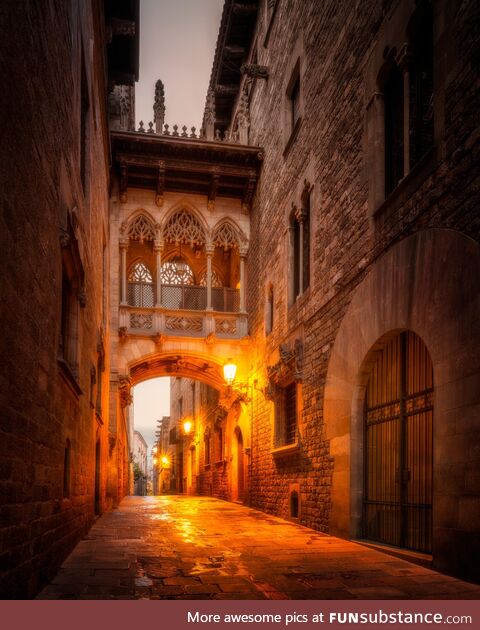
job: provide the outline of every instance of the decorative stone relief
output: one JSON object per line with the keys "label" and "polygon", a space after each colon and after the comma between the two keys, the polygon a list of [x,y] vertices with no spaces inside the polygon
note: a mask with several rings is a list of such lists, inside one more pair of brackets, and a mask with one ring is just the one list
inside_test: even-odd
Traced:
{"label": "decorative stone relief", "polygon": [[130,313],[130,328],[135,329],[145,329],[150,330],[153,326],[153,314],[134,313]]}
{"label": "decorative stone relief", "polygon": [[301,340],[297,338],[290,349],[286,344],[281,344],[279,349],[280,357],[279,361],[275,364],[267,368],[268,375],[270,386],[279,384],[292,378],[297,382],[302,380],[303,376],[303,345]]}
{"label": "decorative stone relief", "polygon": [[156,83],[155,88],[155,98],[153,107],[154,115],[155,126],[155,130],[157,134],[161,134],[163,130],[164,121],[165,115],[165,107],[164,86],[163,82],[159,79]]}
{"label": "decorative stone relief", "polygon": [[215,92],[210,89],[207,95],[207,100],[205,110],[204,124],[205,128],[205,136],[207,140],[214,140],[214,130],[216,114],[215,109]]}
{"label": "decorative stone relief", "polygon": [[201,333],[203,330],[203,317],[175,317],[166,317],[165,322],[165,327],[167,330],[187,332],[196,332]]}
{"label": "decorative stone relief", "polygon": [[246,92],[242,92],[237,112],[236,120],[237,134],[237,139],[240,144],[248,145],[250,120],[248,97]]}
{"label": "decorative stone relief", "polygon": [[[133,240],[138,240],[141,244],[145,241],[153,241],[156,237],[156,227],[144,214],[139,214],[128,226],[127,237]],[[122,224],[121,232],[126,229],[125,224]]]}
{"label": "decorative stone relief", "polygon": [[239,244],[239,238],[237,233],[233,227],[228,223],[224,222],[215,231],[213,237],[213,241],[216,246],[222,247],[225,251],[232,248],[238,248]]}
{"label": "decorative stone relief", "polygon": [[268,79],[268,67],[266,66],[253,63],[247,64],[242,65],[240,69],[241,73],[246,75],[249,77],[256,79],[264,79],[264,80]]}
{"label": "decorative stone relief", "polygon": [[205,244],[206,238],[204,230],[197,218],[190,212],[186,209],[180,209],[171,216],[168,221],[163,230],[163,237],[166,242],[178,244],[183,243],[189,243],[192,247]]}
{"label": "decorative stone relief", "polygon": [[120,400],[120,403],[123,408],[130,405],[133,401],[133,397],[131,393],[131,378],[125,375],[119,376],[118,384],[118,388]]}

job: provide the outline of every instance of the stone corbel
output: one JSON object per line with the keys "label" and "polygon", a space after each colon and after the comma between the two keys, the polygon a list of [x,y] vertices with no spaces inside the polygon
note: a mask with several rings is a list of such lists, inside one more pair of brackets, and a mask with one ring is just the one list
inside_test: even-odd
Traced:
{"label": "stone corbel", "polygon": [[267,80],[269,75],[268,68],[267,66],[256,64],[250,63],[246,63],[241,66],[240,71],[243,75],[244,74],[249,77],[256,79],[262,79]]}
{"label": "stone corbel", "polygon": [[301,381],[303,377],[303,345],[301,340],[297,338],[294,343],[291,349],[285,344],[281,344],[279,348],[280,358],[278,362],[272,366],[268,366],[267,370],[269,382],[269,386],[273,392],[276,385],[280,386],[285,382],[292,379],[297,382]]}
{"label": "stone corbel", "polygon": [[164,334],[158,333],[153,336],[153,340],[157,347],[160,348],[166,342],[167,338]]}
{"label": "stone corbel", "polygon": [[132,404],[133,400],[133,397],[131,393],[131,379],[127,376],[123,375],[119,377],[118,384],[118,388],[120,400],[121,407],[124,408]]}

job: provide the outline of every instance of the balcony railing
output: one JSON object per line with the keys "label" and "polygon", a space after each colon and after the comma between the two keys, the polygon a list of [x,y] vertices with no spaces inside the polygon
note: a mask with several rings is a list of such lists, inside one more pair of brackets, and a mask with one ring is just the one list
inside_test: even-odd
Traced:
{"label": "balcony railing", "polygon": [[231,313],[210,311],[166,309],[162,307],[144,308],[122,305],[119,312],[119,326],[129,334],[154,336],[159,335],[205,338],[211,334],[219,338],[230,339],[240,339],[248,334],[247,313]]}
{"label": "balcony railing", "polygon": [[[170,310],[185,310],[204,311],[207,307],[207,287],[203,286],[183,285],[171,285],[163,284],[161,288],[161,307]],[[212,287],[211,293],[212,297],[212,310],[218,312],[238,313],[240,309],[240,299],[239,290],[226,287]],[[151,308],[155,306],[155,293],[153,283],[129,282],[128,287],[128,304],[133,306]]]}

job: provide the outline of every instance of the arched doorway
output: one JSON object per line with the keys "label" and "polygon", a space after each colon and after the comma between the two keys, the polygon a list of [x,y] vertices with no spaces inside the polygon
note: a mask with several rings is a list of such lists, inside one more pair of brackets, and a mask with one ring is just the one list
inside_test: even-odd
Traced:
{"label": "arched doorway", "polygon": [[245,483],[244,449],[242,430],[237,426],[234,433],[234,446],[235,450],[234,455],[234,476],[233,499],[239,501],[244,501]]}
{"label": "arched doorway", "polygon": [[364,432],[364,469],[363,536],[368,539],[390,545],[406,548],[430,554],[432,547],[433,448],[433,370],[431,358],[423,341],[414,332],[404,331],[390,338],[381,349],[376,352],[372,362],[365,395]]}

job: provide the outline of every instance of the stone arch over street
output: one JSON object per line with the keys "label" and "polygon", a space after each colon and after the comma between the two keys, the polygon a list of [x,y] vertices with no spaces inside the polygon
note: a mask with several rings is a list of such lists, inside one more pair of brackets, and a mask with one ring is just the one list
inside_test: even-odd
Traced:
{"label": "stone arch over street", "polygon": [[[329,364],[324,399],[324,414],[331,453],[335,460],[332,487],[331,531],[346,537],[360,535],[361,527],[364,404],[366,383],[377,344],[398,331],[411,330],[423,340],[432,360],[435,387],[434,400],[433,561],[437,568],[468,567],[473,576],[475,570],[470,560],[478,550],[478,540],[467,517],[471,501],[468,490],[468,478],[475,465],[473,444],[478,438],[478,427],[473,420],[480,398],[480,357],[472,350],[480,340],[478,321],[478,278],[480,274],[480,248],[474,241],[453,230],[433,229],[417,233],[396,244],[377,262],[355,292],[336,337]],[[460,471],[465,480],[463,496],[451,478]]]}

